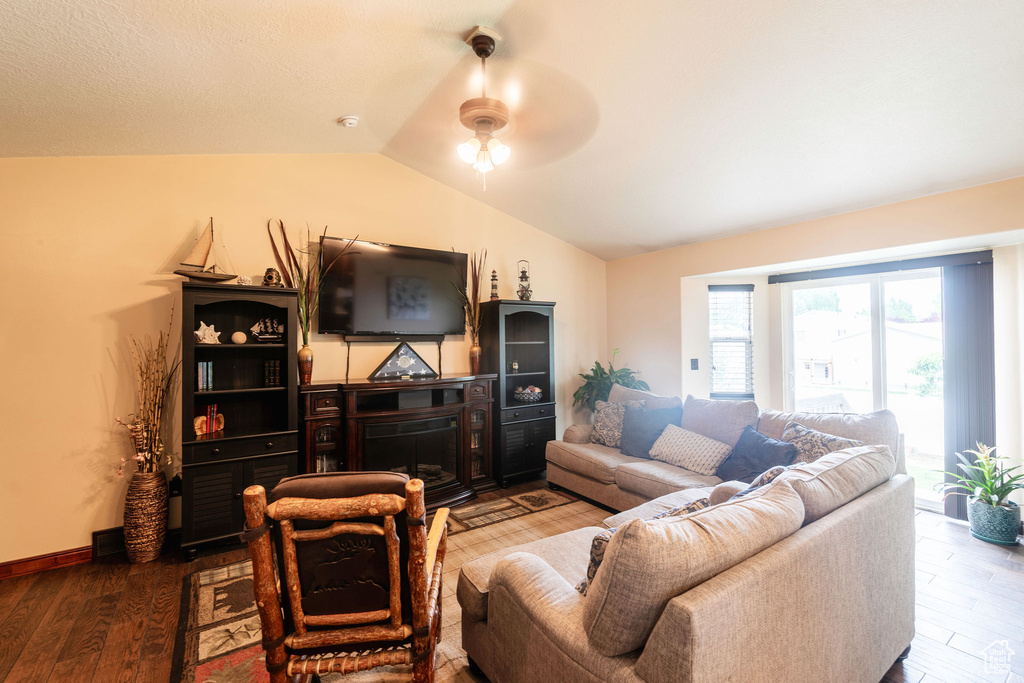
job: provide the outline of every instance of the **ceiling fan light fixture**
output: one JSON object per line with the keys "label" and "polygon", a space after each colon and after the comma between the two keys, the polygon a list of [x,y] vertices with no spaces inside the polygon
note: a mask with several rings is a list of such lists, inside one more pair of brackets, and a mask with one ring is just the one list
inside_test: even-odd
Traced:
{"label": "ceiling fan light fixture", "polygon": [[481,97],[469,99],[461,105],[459,114],[461,123],[474,132],[474,136],[457,146],[457,151],[460,158],[482,175],[508,160],[512,151],[509,147],[493,136],[494,132],[505,127],[509,120],[509,109],[501,100],[487,97],[486,90],[486,60],[494,51],[496,38],[500,40],[500,36],[485,27],[477,27],[467,41],[481,60]]}

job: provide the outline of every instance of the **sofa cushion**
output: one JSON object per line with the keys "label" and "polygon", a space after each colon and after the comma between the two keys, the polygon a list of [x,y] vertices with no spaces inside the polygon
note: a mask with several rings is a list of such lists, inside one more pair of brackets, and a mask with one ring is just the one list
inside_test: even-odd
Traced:
{"label": "sofa cushion", "polygon": [[[576,590],[586,596],[589,582],[592,581],[603,560],[608,544],[618,528],[612,527],[601,531],[595,535],[592,541],[589,558],[589,562],[585,578],[576,586]],[[674,507],[660,512],[650,519],[661,519],[669,517],[681,517],[711,506],[708,498],[704,497],[683,505]]]}
{"label": "sofa cushion", "polygon": [[644,401],[647,408],[655,409],[681,409],[683,404],[681,399],[677,396],[661,396],[645,391],[635,389],[627,388],[617,384],[613,384],[609,394],[608,402]]}
{"label": "sofa cushion", "polygon": [[865,414],[845,413],[787,413],[769,409],[762,412],[756,430],[770,438],[781,439],[786,426],[792,422],[829,434],[858,440],[869,445],[886,444],[894,455],[899,451],[899,430],[895,415],[888,409]]}
{"label": "sofa cushion", "polygon": [[668,425],[651,448],[650,453],[651,457],[675,466],[684,468],[705,476],[714,475],[719,466],[727,459],[732,449],[730,445],[674,425]]}
{"label": "sofa cushion", "polygon": [[782,439],[794,444],[798,450],[793,460],[794,463],[810,463],[829,453],[846,448],[864,445],[864,443],[858,440],[841,437],[805,427],[795,422],[790,422],[783,433]]}
{"label": "sofa cushion", "polygon": [[591,442],[618,448],[620,443],[624,414],[626,407],[643,407],[644,403],[640,401],[633,401],[618,403],[612,403],[597,400],[594,415],[594,428],[591,434]]}
{"label": "sofa cushion", "polygon": [[797,450],[794,444],[768,437],[756,431],[753,427],[747,426],[729,456],[714,473],[725,481],[734,480],[750,482],[762,472],[776,465],[788,465],[792,462]]}
{"label": "sofa cushion", "polygon": [[718,477],[701,475],[694,472],[655,460],[629,459],[634,462],[620,464],[614,471],[614,483],[620,488],[648,498],[654,498],[686,488],[713,486],[721,481]]}
{"label": "sofa cushion", "polygon": [[702,498],[707,498],[714,504],[711,495],[715,489],[709,486],[703,486],[676,491],[658,497],[640,505],[608,517],[603,520],[604,525],[609,528],[618,526],[633,519],[652,519],[661,513],[674,508],[686,505]]}
{"label": "sofa cushion", "polygon": [[650,521],[632,520],[620,527],[609,543],[601,569],[596,575],[583,602],[583,623],[592,646],[606,656],[622,655],[642,647],[669,600],[781,540],[799,529],[805,515],[800,498],[787,482],[776,482],[744,498],[708,508],[683,517]]}
{"label": "sofa cushion", "polygon": [[457,598],[464,614],[478,621],[487,619],[487,605],[490,580],[494,567],[504,558],[516,552],[526,552],[540,557],[569,583],[574,586],[586,572],[589,548],[595,535],[603,530],[598,527],[585,527],[521,545],[506,547],[465,563],[460,570],[457,588]]}
{"label": "sofa cushion", "polygon": [[684,404],[680,426],[684,428],[732,446],[736,444],[746,426],[755,426],[758,421],[758,407],[754,401],[711,400],[697,398],[689,394]]}
{"label": "sofa cushion", "polygon": [[652,447],[664,431],[667,426],[678,424],[681,418],[682,406],[675,408],[651,409],[647,407],[643,408],[627,405],[624,413],[620,446],[623,453],[636,457],[648,458]]}
{"label": "sofa cushion", "polygon": [[708,498],[713,506],[727,501],[738,493],[747,489],[749,485],[744,482],[734,480],[732,481],[725,481],[719,484],[714,488]]}
{"label": "sofa cushion", "polygon": [[549,441],[546,446],[546,459],[566,470],[605,484],[615,484],[615,469],[624,464],[650,462],[645,459],[631,457],[623,454],[616,448],[595,444],[573,444],[560,441]]}
{"label": "sofa cushion", "polygon": [[853,447],[834,452],[824,456],[812,463],[800,464],[787,468],[775,481],[789,483],[802,499],[805,510],[804,524],[809,524],[821,518],[875,487],[889,480],[895,472],[895,461],[887,445]]}

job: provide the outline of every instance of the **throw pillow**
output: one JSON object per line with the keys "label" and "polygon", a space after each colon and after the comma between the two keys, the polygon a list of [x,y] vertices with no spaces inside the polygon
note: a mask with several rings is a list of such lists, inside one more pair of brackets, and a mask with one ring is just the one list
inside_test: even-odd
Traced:
{"label": "throw pillow", "polygon": [[651,458],[707,476],[712,476],[729,455],[732,449],[729,445],[691,431],[670,424],[650,449]]}
{"label": "throw pillow", "polygon": [[798,451],[792,463],[810,463],[831,452],[848,448],[865,445],[860,441],[836,436],[805,427],[795,422],[790,422],[783,431],[782,440],[794,444]]}
{"label": "throw pillow", "polygon": [[734,480],[750,483],[761,473],[774,466],[791,464],[797,452],[796,444],[770,438],[760,433],[751,426],[747,426],[736,445],[729,456],[716,471],[716,475],[724,481]]}
{"label": "throw pillow", "polygon": [[594,417],[594,429],[590,437],[591,442],[617,448],[620,444],[624,413],[625,409],[630,406],[643,408],[644,402],[640,401],[633,401],[618,403],[612,403],[597,401]]}
{"label": "throw pillow", "polygon": [[[604,558],[607,547],[618,527],[600,531],[593,539],[587,573],[587,577],[576,586],[576,590],[585,596],[589,585],[593,581],[594,577]],[[687,505],[676,507],[658,514],[650,519],[660,519],[668,517],[682,517],[693,512],[704,509],[710,506],[709,498],[701,498]]]}
{"label": "throw pillow", "polygon": [[747,495],[760,488],[775,481],[784,471],[790,468],[786,466],[774,466],[765,471],[755,478],[749,487],[733,495],[729,500],[735,500]]}
{"label": "throw pillow", "polygon": [[682,414],[682,407],[674,408],[652,409],[648,407],[640,408],[628,404],[625,408],[621,436],[621,449],[624,454],[635,457],[649,458],[651,449],[668,424],[678,424]]}

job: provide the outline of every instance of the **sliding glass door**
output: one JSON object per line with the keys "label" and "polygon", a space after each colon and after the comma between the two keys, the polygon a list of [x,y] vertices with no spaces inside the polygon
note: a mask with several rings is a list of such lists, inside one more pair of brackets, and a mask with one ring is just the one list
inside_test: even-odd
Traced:
{"label": "sliding glass door", "polygon": [[787,330],[787,409],[805,412],[866,412],[888,408],[895,414],[904,437],[908,472],[915,477],[919,505],[939,509],[942,495],[933,490],[934,484],[941,480],[944,461],[942,294],[941,272],[938,268],[843,278],[814,280],[787,285],[790,294],[785,297]]}

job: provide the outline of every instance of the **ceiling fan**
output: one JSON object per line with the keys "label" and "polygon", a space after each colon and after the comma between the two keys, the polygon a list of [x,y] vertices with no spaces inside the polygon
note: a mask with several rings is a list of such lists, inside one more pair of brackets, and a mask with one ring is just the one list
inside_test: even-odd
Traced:
{"label": "ceiling fan", "polygon": [[481,60],[481,96],[467,100],[460,106],[460,120],[463,125],[473,131],[473,136],[458,146],[457,151],[461,159],[471,165],[483,179],[486,191],[486,174],[496,166],[507,161],[512,150],[493,135],[504,128],[509,122],[509,109],[500,99],[486,97],[486,59],[495,52],[496,40],[501,40],[501,36],[487,27],[477,26],[466,41]]}

